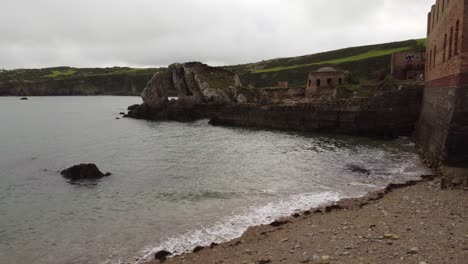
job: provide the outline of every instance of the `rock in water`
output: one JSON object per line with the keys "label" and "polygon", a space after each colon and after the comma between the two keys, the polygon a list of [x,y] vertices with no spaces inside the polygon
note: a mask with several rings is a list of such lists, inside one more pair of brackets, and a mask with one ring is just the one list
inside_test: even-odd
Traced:
{"label": "rock in water", "polygon": [[364,168],[358,165],[348,164],[347,166],[346,164],[346,169],[352,172],[354,172],[364,174],[370,175],[371,173],[371,171]]}
{"label": "rock in water", "polygon": [[97,179],[111,175],[111,173],[107,173],[105,174],[101,172],[95,164],[80,164],[71,167],[62,171],[61,174],[63,177],[74,181],[78,180],[93,179]]}
{"label": "rock in water", "polygon": [[27,97],[24,97],[20,98],[20,100],[28,100],[28,98]]}
{"label": "rock in water", "polygon": [[163,263],[166,259],[168,256],[172,255],[172,253],[165,250],[162,250],[155,253],[155,258],[157,261],[158,259],[160,263]]}
{"label": "rock in water", "polygon": [[141,105],[137,104],[133,104],[135,105],[128,106],[127,110],[129,110],[130,111],[135,109],[139,107]]}
{"label": "rock in water", "polygon": [[[165,71],[157,72],[148,83],[141,95],[144,103],[139,106],[132,106],[128,108],[129,112],[127,117],[157,120],[166,120],[191,121],[197,119],[210,117],[222,107],[237,102],[237,94],[238,90],[242,85],[238,76],[234,73],[230,71],[216,67],[212,67],[198,62],[191,62],[193,63],[173,64]],[[168,97],[169,91],[177,91],[178,100],[174,101],[169,101]]]}

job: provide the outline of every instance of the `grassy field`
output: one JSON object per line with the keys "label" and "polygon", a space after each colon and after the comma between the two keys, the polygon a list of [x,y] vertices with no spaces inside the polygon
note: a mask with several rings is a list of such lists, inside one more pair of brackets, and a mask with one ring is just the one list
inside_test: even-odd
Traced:
{"label": "grassy field", "polygon": [[64,76],[69,76],[73,75],[78,71],[71,69],[67,70],[62,70],[64,71],[56,70],[52,70],[50,74],[44,76],[44,77],[49,78],[56,78]]}
{"label": "grassy field", "polygon": [[0,81],[28,81],[32,82],[52,80],[63,80],[97,76],[114,76],[118,75],[129,76],[129,77],[137,75],[151,75],[163,68],[136,68],[120,67],[98,68],[82,68],[60,67],[53,67],[55,68],[32,69],[21,69],[0,71]]}
{"label": "grassy field", "polygon": [[253,73],[273,72],[277,71],[293,69],[303,67],[311,66],[315,65],[332,64],[339,64],[347,62],[357,61],[372,58],[391,54],[397,52],[403,51],[411,49],[411,47],[403,47],[399,48],[390,49],[382,50],[371,50],[363,53],[348,57],[335,59],[324,61],[307,64],[301,65],[286,66],[270,68],[261,70],[255,70],[251,72]]}
{"label": "grassy field", "polygon": [[247,64],[230,66],[224,67],[236,72],[241,78],[244,85],[250,85],[256,87],[268,87],[275,86],[278,81],[288,81],[291,86],[302,86],[306,84],[308,73],[316,70],[322,67],[330,66],[347,72],[356,79],[361,80],[372,80],[390,74],[390,61],[392,53],[409,50],[425,50],[425,39],[403,41],[366,46],[354,47],[309,55],[287,58],[282,58]]}

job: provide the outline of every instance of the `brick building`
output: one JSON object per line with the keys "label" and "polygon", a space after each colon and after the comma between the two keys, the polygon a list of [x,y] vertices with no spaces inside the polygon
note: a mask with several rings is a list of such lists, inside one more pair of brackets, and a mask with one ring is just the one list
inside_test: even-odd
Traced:
{"label": "brick building", "polygon": [[[446,167],[468,168],[468,41],[466,37],[468,33],[468,0],[437,0],[428,15],[427,28],[427,35],[426,86],[424,90],[423,106],[416,134],[418,145],[426,161],[438,168],[442,168],[442,174]],[[464,175],[466,181],[468,176]]]}
{"label": "brick building", "polygon": [[406,51],[394,53],[392,54],[391,63],[391,74],[394,78],[402,80],[415,80],[422,79],[420,75],[425,73],[425,62],[426,56],[424,51],[418,51],[415,50],[411,51]]}
{"label": "brick building", "polygon": [[335,69],[331,67],[325,67],[309,74],[306,90],[306,96],[311,97],[318,92],[320,88],[329,88],[334,86],[343,84],[345,76],[344,77],[344,72]]}
{"label": "brick building", "polygon": [[288,88],[288,82],[284,81],[280,81],[277,83],[277,87],[282,88]]}

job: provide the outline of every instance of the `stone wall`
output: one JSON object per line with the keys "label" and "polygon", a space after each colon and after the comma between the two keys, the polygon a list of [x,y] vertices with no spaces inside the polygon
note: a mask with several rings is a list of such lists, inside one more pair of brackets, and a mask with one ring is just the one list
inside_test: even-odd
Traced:
{"label": "stone wall", "polygon": [[400,136],[411,136],[414,130],[415,124],[418,119],[421,105],[423,86],[416,85],[398,90],[386,92],[370,98],[362,98],[335,100],[317,100],[299,103],[289,104],[267,105],[263,106],[256,104],[239,104],[228,107],[211,119],[210,124],[219,125],[266,128],[302,131],[335,132],[361,136],[366,136],[382,138],[394,138]]}

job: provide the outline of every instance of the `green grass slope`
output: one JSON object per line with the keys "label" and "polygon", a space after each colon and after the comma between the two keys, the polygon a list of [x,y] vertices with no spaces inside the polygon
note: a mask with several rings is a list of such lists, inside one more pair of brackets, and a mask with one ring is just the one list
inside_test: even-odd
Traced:
{"label": "green grass slope", "polygon": [[278,81],[288,81],[291,86],[301,86],[306,84],[308,73],[326,66],[331,66],[345,71],[349,71],[356,79],[367,80],[375,79],[380,76],[384,76],[390,72],[390,61],[392,53],[402,51],[416,49],[425,49],[425,39],[420,39],[416,40],[412,40],[365,46],[355,47],[314,54],[305,56],[286,58],[281,58],[243,65],[227,66],[226,68],[234,71],[238,74],[245,85],[252,85],[256,87],[266,87],[275,86]]}

